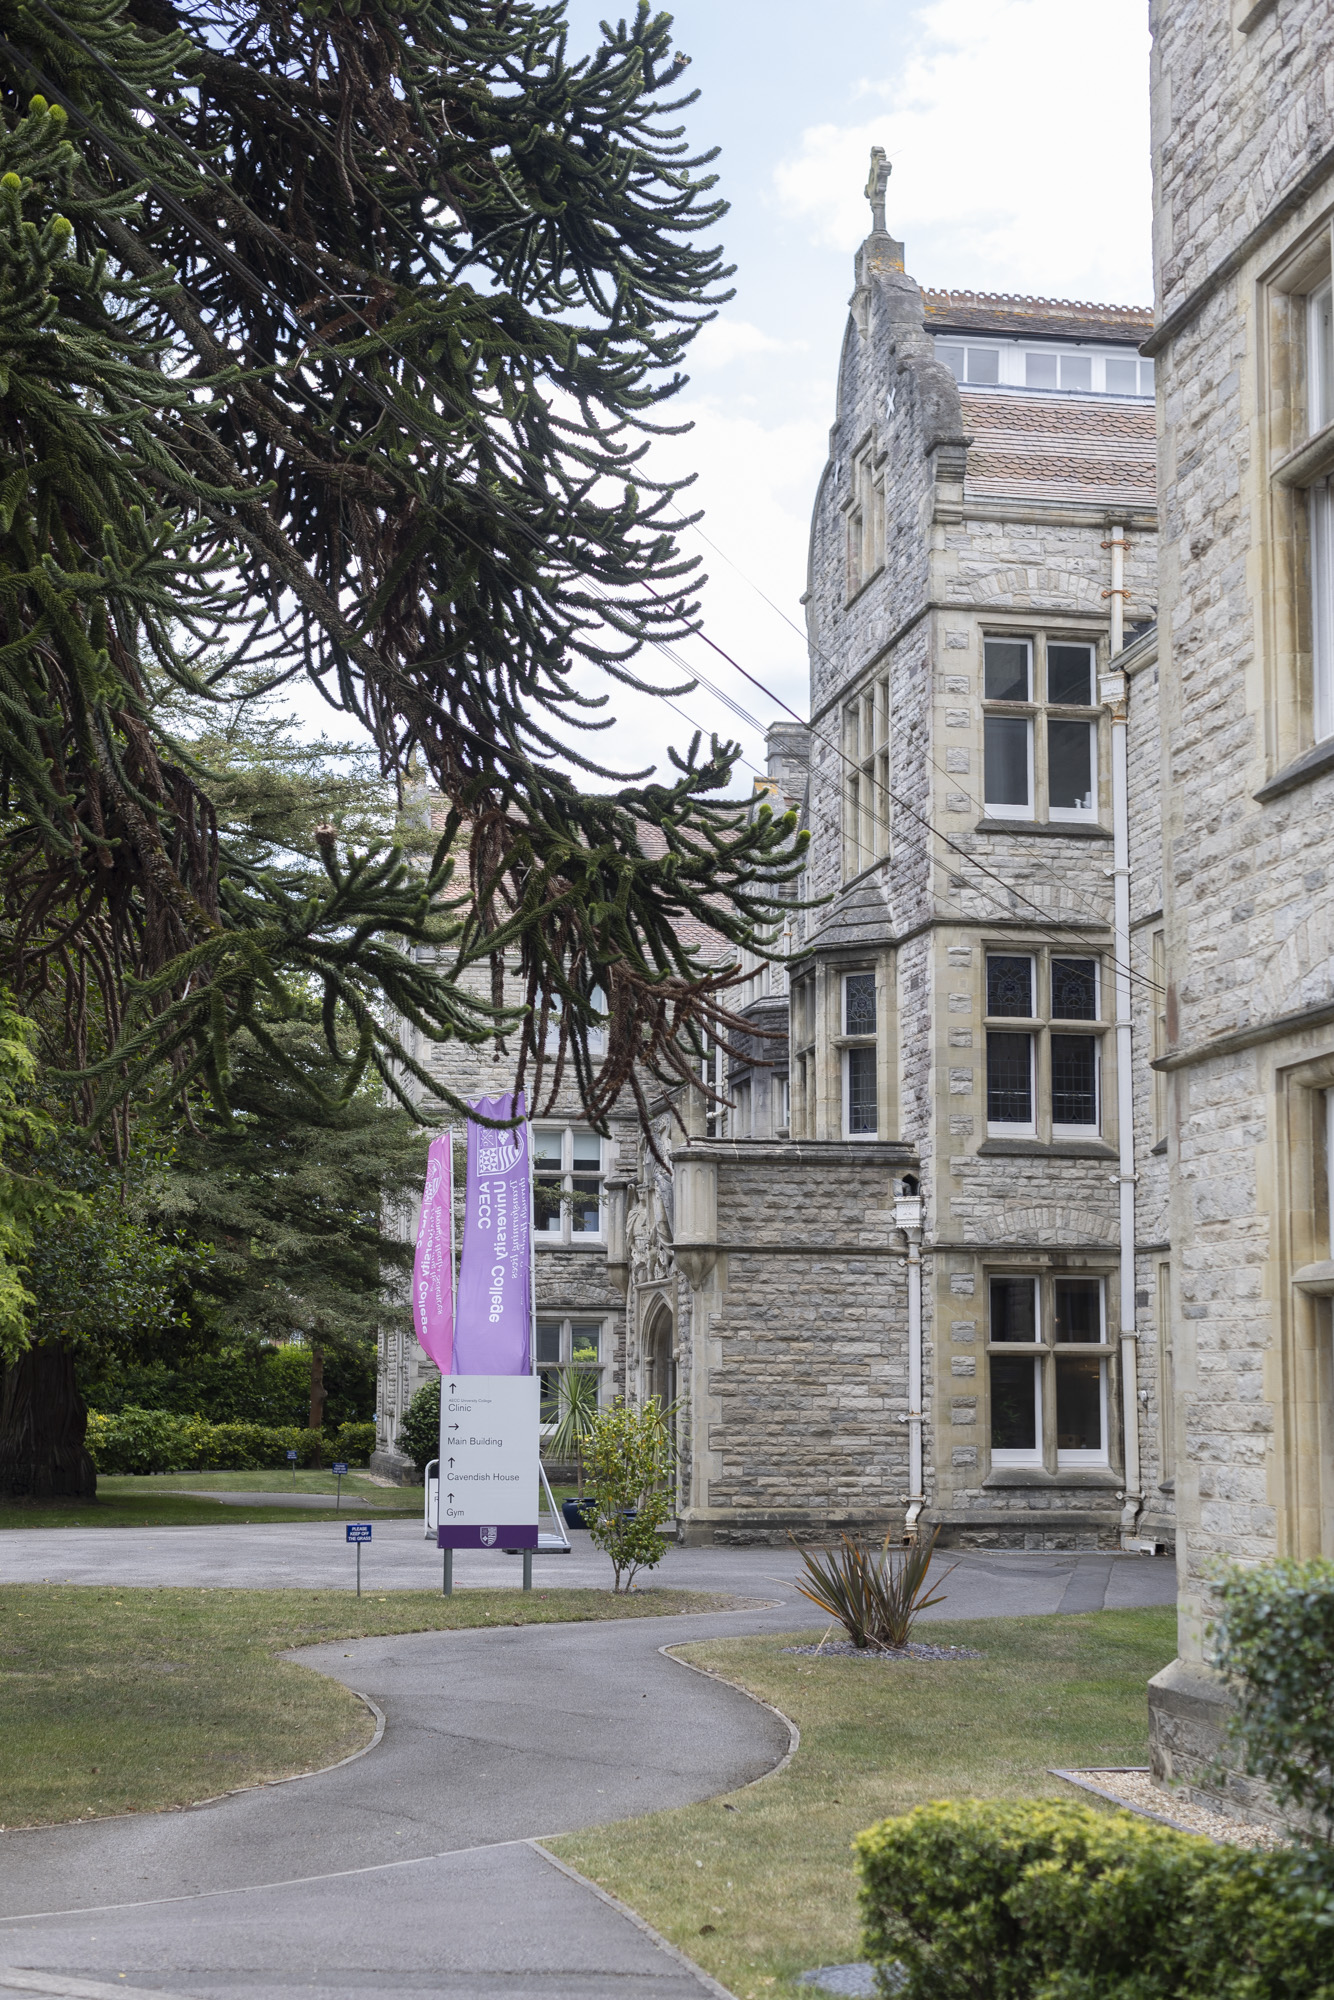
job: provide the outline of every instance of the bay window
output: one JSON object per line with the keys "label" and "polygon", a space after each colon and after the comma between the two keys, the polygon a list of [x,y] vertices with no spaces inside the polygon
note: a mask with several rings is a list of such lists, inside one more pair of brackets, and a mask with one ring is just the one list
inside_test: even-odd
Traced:
{"label": "bay window", "polygon": [[878,1063],[876,974],[872,971],[859,971],[843,975],[843,1028],[841,1057],[844,1109],[844,1135],[849,1138],[875,1138],[878,1130]]}

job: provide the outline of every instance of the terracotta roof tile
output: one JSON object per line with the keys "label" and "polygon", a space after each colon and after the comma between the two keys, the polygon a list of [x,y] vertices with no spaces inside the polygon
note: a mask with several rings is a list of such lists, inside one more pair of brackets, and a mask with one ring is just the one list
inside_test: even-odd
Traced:
{"label": "terracotta roof tile", "polygon": [[1138,346],[1154,328],[1153,309],[965,291],[922,290],[926,329],[933,333],[985,331],[1010,337],[1101,341]]}
{"label": "terracotta roof tile", "polygon": [[1078,399],[960,388],[965,433],[972,438],[966,465],[966,494],[976,497],[1010,495],[1039,499],[1087,499],[1153,505],[1156,497],[1155,413],[1152,404],[1123,402],[1108,398]]}

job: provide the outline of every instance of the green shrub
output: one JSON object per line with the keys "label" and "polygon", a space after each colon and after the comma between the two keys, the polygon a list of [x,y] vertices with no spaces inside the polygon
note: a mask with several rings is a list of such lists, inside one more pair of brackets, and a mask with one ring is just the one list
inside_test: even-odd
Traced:
{"label": "green shrub", "polygon": [[343,1460],[351,1464],[366,1465],[376,1445],[376,1427],[373,1421],[344,1423],[337,1428],[332,1446],[327,1451],[328,1461]]}
{"label": "green shrub", "polygon": [[424,1470],[427,1463],[439,1456],[441,1380],[437,1377],[417,1391],[398,1427],[395,1441],[399,1448],[412,1458],[419,1470]]}
{"label": "green shrub", "polygon": [[1124,1814],[1111,1815],[1063,1801],[1008,1803],[937,1802],[868,1830],[857,1838],[867,1955],[881,1968],[902,1967],[901,2000],[1334,2000],[1334,1881],[1314,1868],[1312,1857],[1284,1850],[1260,1854],[1229,1848]]}
{"label": "green shrub", "polygon": [[596,1413],[586,1433],[583,1451],[584,1470],[595,1491],[595,1513],[590,1528],[592,1542],[608,1554],[613,1564],[615,1592],[629,1589],[638,1570],[652,1568],[663,1559],[664,1547],[660,1529],[674,1511],[669,1484],[674,1455],[668,1417],[655,1397],[635,1409],[621,1401]]}
{"label": "green shrub", "polygon": [[[256,1424],[212,1424],[201,1418],[180,1416],[170,1412],[132,1408],[113,1414],[90,1412],[86,1443],[98,1474],[144,1474],[168,1471],[206,1471],[280,1469],[288,1465],[287,1450],[296,1449],[300,1467],[318,1466],[330,1456],[353,1455],[342,1447],[343,1431],[353,1434],[360,1443],[369,1432],[373,1443],[374,1425],[345,1425],[332,1442],[323,1433],[303,1427],[268,1427]],[[329,1443],[336,1442],[338,1448],[330,1455]]]}
{"label": "green shrub", "polygon": [[[271,1428],[307,1426],[310,1397],[310,1347],[288,1344],[276,1346],[250,1340],[233,1342],[211,1351],[189,1353],[171,1362],[94,1354],[80,1360],[80,1386],[89,1406],[108,1414],[135,1408],[159,1410],[185,1416],[198,1415],[213,1423],[255,1423]],[[367,1348],[328,1348],[324,1354],[325,1427],[371,1421],[375,1407],[375,1352]]]}
{"label": "green shrub", "polygon": [[1220,1583],[1221,1613],[1214,1629],[1216,1664],[1236,1685],[1237,1708],[1229,1728],[1230,1740],[1247,1770],[1267,1781],[1280,1804],[1309,1817],[1309,1830],[1326,1841],[1334,1841],[1334,1562],[1318,1559],[1301,1562],[1289,1559],[1245,1569],[1231,1568]]}

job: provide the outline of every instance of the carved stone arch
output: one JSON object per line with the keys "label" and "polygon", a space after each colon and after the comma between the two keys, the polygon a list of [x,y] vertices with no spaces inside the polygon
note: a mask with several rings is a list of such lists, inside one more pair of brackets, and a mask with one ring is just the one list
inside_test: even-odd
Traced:
{"label": "carved stone arch", "polygon": [[987,1217],[979,1227],[977,1240],[981,1243],[1031,1245],[1035,1248],[1050,1247],[1082,1247],[1090,1245],[1114,1245],[1118,1239],[1118,1219],[1114,1213],[1101,1214],[1081,1205],[1051,1201],[1030,1201],[1006,1204]]}
{"label": "carved stone arch", "polygon": [[984,603],[999,608],[1027,609],[1036,604],[1045,607],[1063,603],[1074,609],[1106,615],[1102,578],[1060,568],[1015,563],[982,575],[964,571],[950,580],[947,597],[960,602]]}

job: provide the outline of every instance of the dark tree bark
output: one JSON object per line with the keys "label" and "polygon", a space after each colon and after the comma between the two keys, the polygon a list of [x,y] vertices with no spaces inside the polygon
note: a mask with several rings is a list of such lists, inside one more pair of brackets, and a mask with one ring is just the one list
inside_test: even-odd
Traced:
{"label": "dark tree bark", "polygon": [[3,1397],[0,1401],[0,1497],[15,1499],[93,1499],[96,1493],[96,1471],[85,1446],[88,1409],[77,1387],[73,1355],[61,1342],[51,1342],[31,1347],[3,1372]]}

